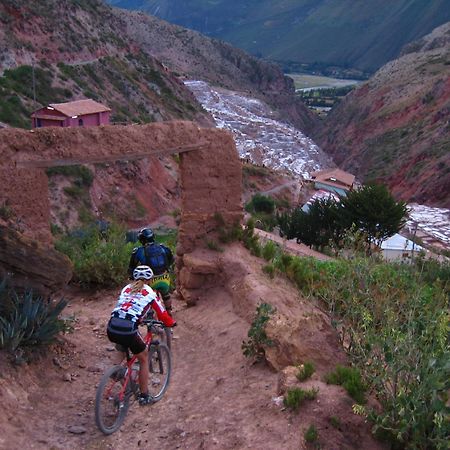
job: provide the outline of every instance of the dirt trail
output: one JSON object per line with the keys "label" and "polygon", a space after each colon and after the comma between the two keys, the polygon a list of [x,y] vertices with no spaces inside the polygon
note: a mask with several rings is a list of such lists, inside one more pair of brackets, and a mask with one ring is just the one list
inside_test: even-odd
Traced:
{"label": "dirt trail", "polygon": [[[77,448],[95,449],[124,448],[158,448],[167,449],[182,448],[217,449],[246,448],[271,449],[276,448],[299,449],[299,436],[292,429],[287,414],[271,400],[276,390],[277,375],[265,366],[251,365],[242,355],[240,345],[248,330],[248,324],[233,313],[231,303],[226,294],[211,291],[209,300],[196,307],[187,309],[178,303],[176,314],[179,325],[176,329],[173,347],[174,369],[170,387],[162,401],[149,407],[143,407],[133,404],[121,430],[109,437],[103,436],[94,426],[93,403],[96,385],[104,369],[111,365],[112,348],[103,332],[116,292],[100,292],[93,299],[74,297],[67,311],[77,314],[78,320],[74,333],[67,335],[67,353],[43,362],[40,380],[28,373],[24,377],[24,388],[28,393],[28,403],[24,398],[23,409],[10,413],[4,422],[8,425],[0,440],[0,448],[70,449]],[[1,379],[0,387],[5,387],[5,380]]]}
{"label": "dirt trail", "polygon": [[[298,297],[298,291],[281,279],[276,286],[261,270],[261,262],[238,245],[227,250],[228,264],[225,269],[230,277],[229,286],[207,290],[194,308],[187,308],[184,303],[175,301],[175,316],[178,322],[173,343],[173,375],[170,386],[163,399],[154,405],[143,407],[133,403],[121,430],[110,436],[104,436],[96,427],[94,417],[94,401],[97,384],[106,368],[112,365],[114,348],[105,335],[105,326],[120,289],[100,291],[90,295],[70,290],[64,295],[70,302],[64,314],[76,316],[73,332],[64,336],[65,344],[54,348],[42,359],[27,365],[13,366],[6,361],[4,353],[0,353],[0,450],[37,449],[41,450],[149,448],[170,449],[225,449],[289,450],[306,448],[303,435],[311,423],[319,430],[321,448],[328,450],[354,449],[375,450],[384,448],[370,437],[370,429],[362,417],[352,414],[352,400],[340,386],[325,385],[319,370],[304,384],[304,388],[318,387],[320,391],[316,399],[303,405],[298,413],[285,410],[277,397],[278,374],[262,364],[253,364],[242,355],[241,345],[247,334],[256,304],[263,299],[270,300],[284,316],[277,318],[284,324],[282,330],[294,341],[301,344],[301,352],[327,354],[331,364],[339,345],[323,326],[323,313],[315,312],[312,303]],[[291,321],[283,322],[290,314],[301,317],[302,334],[290,327]],[[338,417],[342,425],[337,428],[330,425],[330,416]],[[286,344],[280,352],[292,352],[293,348]]]}

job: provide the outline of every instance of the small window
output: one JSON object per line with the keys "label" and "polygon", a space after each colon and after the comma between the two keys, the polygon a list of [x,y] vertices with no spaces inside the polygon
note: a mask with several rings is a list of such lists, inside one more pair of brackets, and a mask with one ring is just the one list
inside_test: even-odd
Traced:
{"label": "small window", "polygon": [[78,126],[82,127],[83,125],[83,119],[79,118],[81,119],[78,119]]}
{"label": "small window", "polygon": [[36,127],[38,128],[42,127],[42,123],[40,118],[37,118],[36,123]]}

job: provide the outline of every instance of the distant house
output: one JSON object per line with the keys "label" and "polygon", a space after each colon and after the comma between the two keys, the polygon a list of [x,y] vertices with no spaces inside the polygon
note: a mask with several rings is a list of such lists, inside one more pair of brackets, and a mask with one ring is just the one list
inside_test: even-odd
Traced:
{"label": "distant house", "polygon": [[326,170],[317,172],[313,172],[311,175],[312,180],[316,189],[323,190],[336,193],[340,195],[344,195],[353,188],[355,181],[355,176],[342,170],[338,169],[328,169]]}
{"label": "distant house", "polygon": [[316,200],[320,200],[331,199],[337,202],[339,202],[340,201],[338,196],[332,192],[324,190],[319,190],[314,193],[302,207],[301,209],[305,212],[308,212],[311,204],[315,202]]}
{"label": "distant house", "polygon": [[399,234],[396,234],[382,242],[381,247],[382,253],[385,260],[389,261],[393,261],[410,262],[419,252],[424,251],[424,248],[415,243],[409,239]]}
{"label": "distant house", "polygon": [[102,104],[90,99],[86,99],[63,103],[51,104],[32,113],[32,128],[36,128],[53,126],[60,127],[81,127],[96,126],[108,124],[111,110]]}

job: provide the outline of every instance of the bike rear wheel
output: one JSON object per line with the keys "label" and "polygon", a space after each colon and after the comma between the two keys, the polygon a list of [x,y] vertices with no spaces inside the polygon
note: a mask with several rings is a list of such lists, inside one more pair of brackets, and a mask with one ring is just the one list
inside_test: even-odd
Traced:
{"label": "bike rear wheel", "polygon": [[95,405],[95,418],[97,426],[103,433],[108,435],[118,430],[125,418],[128,411],[131,394],[131,390],[127,389],[121,402],[119,395],[122,390],[126,369],[124,366],[118,365],[110,368],[105,372],[101,379],[97,389]]}
{"label": "bike rear wheel", "polygon": [[170,382],[171,370],[171,354],[169,349],[166,344],[162,343],[150,344],[148,357],[149,361],[149,393],[155,402],[160,400],[166,391]]}

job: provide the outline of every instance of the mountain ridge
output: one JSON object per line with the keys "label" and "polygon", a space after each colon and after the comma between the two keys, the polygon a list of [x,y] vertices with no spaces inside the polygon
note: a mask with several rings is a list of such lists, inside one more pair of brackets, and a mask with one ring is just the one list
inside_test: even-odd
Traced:
{"label": "mountain ridge", "polygon": [[346,96],[342,102],[333,109],[325,121],[324,128],[315,135],[317,141],[343,169],[356,172],[365,181],[376,181],[386,183],[397,197],[408,201],[443,207],[450,207],[450,22],[439,27],[419,41],[409,44],[404,50],[401,57],[386,64],[373,77]]}
{"label": "mountain ridge", "polygon": [[370,0],[362,4],[358,1],[348,0],[290,0],[282,2],[272,2],[268,0],[220,0],[213,2],[199,0],[106,0],[112,5],[124,8],[141,10],[173,23],[197,30],[207,35],[222,39],[255,55],[296,65],[307,64],[317,67],[336,66],[343,68],[355,68],[365,72],[373,72],[390,60],[398,56],[400,50],[405,44],[421,37],[436,27],[450,20],[450,9],[446,0],[436,0],[432,4],[427,0],[396,0],[389,2]]}

